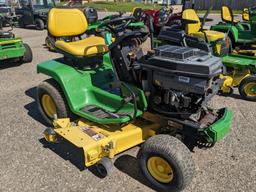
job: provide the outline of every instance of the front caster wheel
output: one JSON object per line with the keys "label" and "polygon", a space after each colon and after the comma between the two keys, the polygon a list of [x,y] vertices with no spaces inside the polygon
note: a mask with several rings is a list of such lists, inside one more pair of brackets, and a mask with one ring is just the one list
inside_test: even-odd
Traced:
{"label": "front caster wheel", "polygon": [[158,191],[180,191],[184,189],[188,186],[192,179],[194,175],[195,169],[194,163],[190,152],[188,148],[180,141],[176,138],[168,135],[158,135],[150,138],[143,144],[138,154],[138,158],[140,167],[143,173],[146,178],[154,187]]}
{"label": "front caster wheel", "polygon": [[229,96],[233,94],[234,92],[234,88],[232,87],[226,87],[225,89],[221,91],[221,94],[224,96]]}
{"label": "front caster wheel", "polygon": [[113,163],[110,159],[106,158],[102,158],[96,165],[96,169],[100,177],[104,178],[105,177],[109,175],[113,170]]}
{"label": "front caster wheel", "polygon": [[243,98],[250,101],[256,101],[256,76],[250,76],[248,77],[247,77],[243,80],[242,81],[239,86],[239,92],[242,98]]}
{"label": "front caster wheel", "polygon": [[55,51],[55,49],[54,44],[50,38],[51,37],[46,37],[45,42],[46,47],[50,50],[48,51]]}

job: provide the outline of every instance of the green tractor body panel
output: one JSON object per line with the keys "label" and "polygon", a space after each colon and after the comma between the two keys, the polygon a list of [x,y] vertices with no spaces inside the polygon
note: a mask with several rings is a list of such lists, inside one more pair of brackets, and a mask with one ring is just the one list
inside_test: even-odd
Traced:
{"label": "green tractor body panel", "polygon": [[[64,64],[63,60],[53,60],[47,61],[42,63],[37,66],[37,72],[45,74],[51,77],[56,80],[62,89],[67,100],[69,106],[72,112],[80,116],[95,122],[102,124],[121,123],[125,123],[131,121],[133,117],[134,109],[134,104],[130,103],[126,104],[122,107],[123,93],[110,89],[110,83],[116,81],[115,75],[112,68],[108,54],[104,58],[104,64],[100,67],[93,69],[83,70],[79,70],[69,65]],[[139,99],[138,104],[139,109],[137,111],[136,117],[141,116],[146,108],[147,104],[146,98],[143,92],[139,89],[135,87],[130,86]],[[121,107],[121,108],[118,112],[118,114],[127,114],[125,115],[120,115],[120,117],[106,118],[100,118],[94,115],[87,110],[91,106],[95,106],[99,109],[102,109],[103,111],[111,114]]]}
{"label": "green tractor body panel", "polygon": [[223,57],[223,63],[225,66],[234,68],[234,67],[242,70],[245,69],[249,69],[252,73],[256,73],[256,57],[233,53],[227,56]]}
{"label": "green tractor body panel", "polygon": [[97,28],[101,23],[99,20],[95,22],[90,24],[90,26],[89,24],[87,30],[90,31],[98,29]]}
{"label": "green tractor body panel", "polygon": [[133,23],[132,23],[128,26],[135,27],[140,27],[146,25],[142,22],[135,22]]}
{"label": "green tractor body panel", "polygon": [[24,56],[25,52],[26,51],[24,46],[22,40],[18,38],[3,38],[5,39],[0,39],[0,61],[3,60],[10,59],[19,58]]}
{"label": "green tractor body panel", "polygon": [[224,138],[230,131],[233,117],[233,115],[232,111],[226,108],[220,109],[222,117],[217,121],[204,130],[204,131],[209,138],[208,139],[214,143],[218,142]]}

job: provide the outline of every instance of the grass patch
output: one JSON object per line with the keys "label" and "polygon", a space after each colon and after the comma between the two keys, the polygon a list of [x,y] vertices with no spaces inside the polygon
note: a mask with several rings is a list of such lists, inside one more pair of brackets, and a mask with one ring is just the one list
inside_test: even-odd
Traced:
{"label": "grass patch", "polygon": [[[92,7],[98,10],[105,10],[111,12],[119,12],[117,11],[126,12],[132,12],[133,8],[135,7],[139,7],[145,9],[160,9],[162,6],[155,4],[148,3],[146,4],[135,2],[113,2],[100,1],[91,3],[86,3],[82,6],[87,7]],[[211,10],[211,13],[214,14],[220,14],[221,12],[221,10]],[[240,14],[243,12],[240,10],[233,10],[233,13],[236,14]],[[202,14],[206,13],[206,10],[197,10],[197,13]],[[57,5],[62,5],[66,3],[67,2],[62,2]]]}
{"label": "grass patch", "polygon": [[[124,12],[132,12],[133,8],[136,7],[140,7],[144,9],[155,9],[160,8],[162,7],[155,4],[147,4],[132,2],[112,2],[98,1],[100,2],[86,3],[82,6],[87,7],[92,7],[98,10],[105,10],[111,12],[115,12],[119,11]],[[65,3],[61,2],[63,3],[61,3],[57,5],[62,5]]]}
{"label": "grass patch", "polygon": [[125,3],[103,2],[96,2],[92,3],[88,3],[84,5],[87,6],[94,7],[96,9],[106,9],[108,11],[113,12],[117,11],[126,12],[130,12],[132,11],[134,7],[140,7],[144,9],[153,9],[160,8],[160,6],[153,4],[147,4],[131,2],[129,3]]}

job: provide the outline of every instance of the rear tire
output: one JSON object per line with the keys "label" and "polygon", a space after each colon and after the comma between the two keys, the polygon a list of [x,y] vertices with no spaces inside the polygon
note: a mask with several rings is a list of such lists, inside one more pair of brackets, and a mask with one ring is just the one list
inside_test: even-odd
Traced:
{"label": "rear tire", "polygon": [[36,29],[38,30],[43,30],[45,27],[43,20],[42,20],[38,18],[36,19],[35,20]]}
{"label": "rear tire", "polygon": [[142,146],[138,154],[138,158],[140,167],[144,175],[147,179],[154,187],[158,191],[180,191],[186,188],[192,180],[193,176],[194,176],[195,168],[191,153],[187,147],[180,141],[176,138],[168,135],[157,135],[148,139]]}
{"label": "rear tire", "polygon": [[247,77],[243,80],[242,81],[239,86],[239,88],[238,86],[239,92],[242,98],[249,101],[256,101],[256,76],[251,76]]}
{"label": "rear tire", "polygon": [[45,40],[45,44],[48,49],[50,50],[48,51],[55,51],[55,48],[53,43],[51,42],[50,37],[47,36]]}
{"label": "rear tire", "polygon": [[228,37],[228,41],[230,41],[230,46],[231,44],[230,49],[230,53],[232,53],[232,52],[236,47],[235,40],[232,34],[228,34],[227,39]]}
{"label": "rear tire", "polygon": [[229,51],[229,53],[232,53],[233,52],[233,48],[234,44],[230,36],[225,37],[228,39],[226,39],[226,43],[227,43],[229,47],[227,47]]}
{"label": "rear tire", "polygon": [[22,59],[23,63],[28,63],[32,62],[33,58],[33,54],[31,49],[29,45],[28,44],[24,44],[25,49],[25,53]]}
{"label": "rear tire", "polygon": [[[47,124],[47,125],[52,126],[52,125],[54,118],[54,114],[56,114],[58,119],[59,118],[73,118],[72,112],[71,111],[68,105],[64,94],[57,82],[53,79],[49,79],[44,81],[37,87],[37,97],[36,99],[39,111],[42,116]],[[50,110],[46,107],[43,100],[46,97],[51,98],[51,103],[55,106],[52,108],[55,108],[54,111],[50,109]],[[48,112],[50,111],[51,113]]]}
{"label": "rear tire", "polygon": [[18,24],[20,28],[25,28],[25,25],[21,18],[18,20]]}

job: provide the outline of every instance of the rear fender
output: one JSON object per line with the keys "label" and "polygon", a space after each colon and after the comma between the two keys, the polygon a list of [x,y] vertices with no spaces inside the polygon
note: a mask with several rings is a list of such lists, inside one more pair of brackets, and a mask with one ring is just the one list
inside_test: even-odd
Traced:
{"label": "rear fender", "polygon": [[75,113],[75,111],[85,104],[86,99],[85,97],[87,88],[88,89],[91,85],[92,87],[91,82],[90,73],[92,73],[92,71],[88,71],[87,73],[81,72],[75,69],[75,68],[68,65],[64,64],[57,60],[52,60],[41,63],[37,67],[37,72],[40,73],[44,74],[51,77],[52,78],[57,82],[63,91],[71,111]]}

